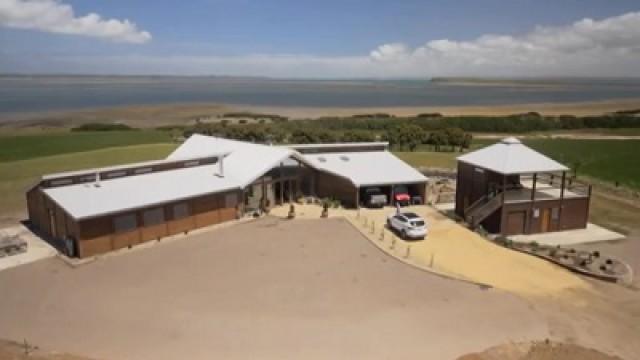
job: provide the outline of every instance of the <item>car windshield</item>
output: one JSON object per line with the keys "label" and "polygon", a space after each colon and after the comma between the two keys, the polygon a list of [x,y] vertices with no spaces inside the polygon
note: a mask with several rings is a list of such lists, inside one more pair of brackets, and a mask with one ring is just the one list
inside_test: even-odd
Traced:
{"label": "car windshield", "polygon": [[404,216],[409,219],[415,219],[420,217],[416,214],[411,212],[406,212],[408,213],[403,213]]}
{"label": "car windshield", "polygon": [[411,222],[412,225],[416,227],[420,227],[425,225],[425,222],[421,220],[419,220]]}

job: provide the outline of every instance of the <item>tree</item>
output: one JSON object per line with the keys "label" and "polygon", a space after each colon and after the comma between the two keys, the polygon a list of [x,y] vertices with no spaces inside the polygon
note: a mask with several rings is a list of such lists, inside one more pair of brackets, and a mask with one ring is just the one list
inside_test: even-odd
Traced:
{"label": "tree", "polygon": [[465,133],[461,147],[461,152],[465,149],[469,149],[472,143],[473,137],[474,136],[470,133]]}
{"label": "tree", "polygon": [[465,132],[459,128],[447,128],[444,130],[447,140],[447,144],[451,146],[451,150],[454,151],[456,146],[460,147],[461,151],[464,140]]}
{"label": "tree", "polygon": [[393,128],[387,133],[385,137],[392,147],[397,147],[400,151],[406,147],[411,151],[415,150],[417,146],[423,142],[424,132],[421,127],[415,125],[399,124]]}
{"label": "tree", "polygon": [[446,145],[448,142],[447,136],[443,130],[437,130],[429,134],[429,136],[428,143],[431,144],[436,152],[440,151],[442,146]]}
{"label": "tree", "polygon": [[375,141],[375,134],[369,131],[355,130],[349,130],[344,132],[341,138],[341,142],[368,142]]}

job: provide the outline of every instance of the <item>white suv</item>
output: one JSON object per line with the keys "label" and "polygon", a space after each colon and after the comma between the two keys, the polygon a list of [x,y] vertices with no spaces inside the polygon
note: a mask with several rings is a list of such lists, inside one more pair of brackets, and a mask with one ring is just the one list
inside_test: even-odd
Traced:
{"label": "white suv", "polygon": [[419,238],[421,239],[427,236],[428,232],[425,220],[418,215],[412,212],[405,212],[401,213],[393,213],[388,216],[387,221],[389,228],[398,232],[402,238]]}

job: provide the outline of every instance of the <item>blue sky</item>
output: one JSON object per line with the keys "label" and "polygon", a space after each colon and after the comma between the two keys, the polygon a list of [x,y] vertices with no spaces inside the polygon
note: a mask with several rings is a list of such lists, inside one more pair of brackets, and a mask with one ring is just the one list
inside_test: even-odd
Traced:
{"label": "blue sky", "polygon": [[[297,1],[289,0],[267,1],[231,0],[153,1],[38,0],[39,7],[27,0],[0,0],[0,72],[133,73],[245,75],[288,77],[420,77],[454,75],[495,76],[558,75],[586,75],[598,71],[607,76],[623,76],[627,71],[636,71],[640,44],[640,3],[636,0],[550,0],[376,1],[354,0]],[[584,19],[593,19],[595,24],[575,25]],[[84,19],[90,12],[99,15],[99,19]],[[567,43],[557,46],[556,39],[566,39]],[[615,61],[604,57],[614,51]],[[107,18],[119,23],[107,24]]]}

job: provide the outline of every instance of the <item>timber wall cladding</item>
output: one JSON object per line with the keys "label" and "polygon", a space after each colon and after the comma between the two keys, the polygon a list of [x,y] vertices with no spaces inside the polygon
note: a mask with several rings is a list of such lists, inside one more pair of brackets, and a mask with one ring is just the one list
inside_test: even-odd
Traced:
{"label": "timber wall cladding", "polygon": [[[194,229],[236,219],[238,196],[237,192],[226,193],[210,195],[160,206],[141,209],[127,214],[135,214],[138,227],[132,230],[116,233],[113,224],[114,218],[122,214],[106,216],[81,221],[79,225],[78,257],[86,257],[96,255],[146,242],[170,235],[187,232]],[[159,208],[164,209],[164,221],[152,225],[144,226],[144,212]],[[173,213],[174,205],[178,204],[189,204],[190,215],[176,219]]]}
{"label": "timber wall cladding", "polygon": [[332,197],[341,201],[342,205],[354,207],[356,199],[356,187],[347,180],[343,178],[323,172],[319,171],[316,174],[316,194],[320,197]]}
{"label": "timber wall cladding", "polygon": [[588,220],[589,202],[589,198],[583,198],[581,199],[565,199],[563,205],[561,216],[561,225],[562,229],[571,229],[586,228]]}

